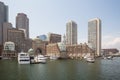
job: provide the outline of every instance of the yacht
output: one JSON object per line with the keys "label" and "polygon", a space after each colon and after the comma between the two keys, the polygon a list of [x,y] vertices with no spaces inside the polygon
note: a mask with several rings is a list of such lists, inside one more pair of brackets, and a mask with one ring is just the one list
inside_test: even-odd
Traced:
{"label": "yacht", "polygon": [[22,53],[18,53],[18,63],[21,64],[30,64],[30,57],[28,53],[20,52]]}
{"label": "yacht", "polygon": [[34,63],[46,63],[46,57],[43,55],[38,55],[34,57]]}
{"label": "yacht", "polygon": [[95,59],[90,57],[86,58],[86,61],[92,63],[96,62],[95,61]]}
{"label": "yacht", "polygon": [[58,56],[53,55],[49,57],[51,58],[49,59],[53,60],[57,60],[58,58]]}
{"label": "yacht", "polygon": [[113,56],[108,56],[107,58],[108,60],[112,60],[113,58]]}

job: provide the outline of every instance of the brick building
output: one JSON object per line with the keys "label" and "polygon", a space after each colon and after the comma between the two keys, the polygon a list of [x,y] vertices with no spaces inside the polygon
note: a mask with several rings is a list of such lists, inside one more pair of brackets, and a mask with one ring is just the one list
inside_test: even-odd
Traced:
{"label": "brick building", "polygon": [[56,43],[51,43],[53,44],[48,44],[46,47],[46,53],[48,56],[55,55],[59,56],[59,57],[63,56],[61,57],[71,57],[76,58],[83,57],[83,55],[85,55],[89,53],[92,55],[94,55],[94,51],[88,47],[89,46],[85,43],[86,44],[72,45],[65,45],[61,43],[62,44]]}
{"label": "brick building", "polygon": [[115,54],[119,53],[119,50],[115,48],[111,48],[109,49],[102,49],[103,53],[103,55],[108,55]]}
{"label": "brick building", "polygon": [[16,52],[21,52],[22,51],[27,52],[32,46],[32,40],[31,39],[27,39],[26,40],[25,35],[23,30],[19,30],[15,28],[11,29],[8,29],[8,36],[7,41],[11,41],[15,43],[15,46],[16,50],[15,48]]}
{"label": "brick building", "polygon": [[52,44],[48,44],[46,47],[46,54],[49,56],[55,55],[56,56],[60,56],[60,50],[57,43],[50,43]]}
{"label": "brick building", "polygon": [[49,43],[54,43],[61,42],[61,35],[59,34],[52,33],[48,33],[48,39]]}
{"label": "brick building", "polygon": [[67,45],[66,47],[67,55],[71,57],[84,57],[82,56],[88,54],[86,53],[91,53],[91,55],[94,55],[94,51],[88,47],[88,46],[85,42],[84,44],[72,45]]}
{"label": "brick building", "polygon": [[46,53],[46,45],[49,43],[47,41],[43,41],[38,38],[35,38],[32,43],[32,49],[33,49],[35,54],[41,54],[45,55]]}

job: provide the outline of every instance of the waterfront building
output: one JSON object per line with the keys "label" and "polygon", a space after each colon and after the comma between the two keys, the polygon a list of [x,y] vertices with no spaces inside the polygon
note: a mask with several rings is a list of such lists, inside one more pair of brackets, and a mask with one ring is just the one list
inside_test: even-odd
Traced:
{"label": "waterfront building", "polygon": [[68,57],[66,51],[66,44],[64,43],[64,39],[62,42],[54,43],[50,43],[47,45],[46,46],[46,52],[47,56],[55,56],[60,58],[63,59]]}
{"label": "waterfront building", "polygon": [[2,57],[3,59],[7,59],[16,58],[17,56],[15,49],[15,43],[10,41],[9,42],[5,42],[4,45],[4,49],[2,53]]}
{"label": "waterfront building", "polygon": [[82,44],[81,42],[80,44],[74,45],[67,45],[66,47],[67,55],[72,58],[81,58],[88,54],[89,53],[94,53],[94,51],[90,48],[89,47],[86,43]]}
{"label": "waterfront building", "polygon": [[48,33],[48,42],[50,43],[54,43],[61,42],[61,35],[59,34],[52,33]]}
{"label": "waterfront building", "polygon": [[47,45],[46,46],[46,52],[47,56],[58,56],[56,57],[60,56],[60,51],[57,43],[51,43]]}
{"label": "waterfront building", "polygon": [[11,23],[7,22],[6,22],[4,23],[3,24],[3,45],[6,41],[7,42],[8,33],[8,29],[12,29],[13,28]]}
{"label": "waterfront building", "polygon": [[66,43],[65,45],[64,41],[58,43],[57,42],[60,53],[60,58],[63,59],[68,58],[68,56],[66,50]]}
{"label": "waterfront building", "polygon": [[46,46],[46,53],[48,56],[55,55],[60,57],[63,58],[71,57],[72,58],[81,58],[88,54],[89,53],[94,53],[94,51],[90,48],[89,47],[86,43],[82,44],[68,45],[66,45],[62,42],[58,43],[51,43],[47,45]]}
{"label": "waterfront building", "polygon": [[11,29],[8,29],[8,36],[7,40],[10,41],[14,42],[15,44],[15,48],[17,52],[21,52],[22,51],[27,52],[32,46],[32,40],[31,39],[27,39],[26,40],[25,35],[23,30],[19,30],[15,28]]}
{"label": "waterfront building", "polygon": [[25,38],[27,38],[28,40],[29,36],[29,20],[26,14],[22,13],[18,13],[16,17],[16,28],[20,30],[24,30],[25,34]]}
{"label": "waterfront building", "polygon": [[4,4],[4,3],[0,1],[0,45],[3,45],[3,24],[4,22],[8,22],[8,6]]}
{"label": "waterfront building", "polygon": [[109,48],[107,49],[102,49],[104,57],[105,56],[110,55],[114,55],[119,53],[119,50],[115,48]]}
{"label": "waterfront building", "polygon": [[33,39],[32,46],[33,51],[34,50],[35,55],[41,54],[44,55],[46,54],[46,45],[49,43],[47,41],[43,41],[38,38],[34,38],[36,39]]}
{"label": "waterfront building", "polygon": [[15,43],[10,41],[9,42],[5,42],[4,45],[4,50],[15,51]]}
{"label": "waterfront building", "polygon": [[69,45],[77,44],[77,26],[76,22],[75,22],[71,20],[67,22],[66,27],[66,44]]}
{"label": "waterfront building", "polygon": [[24,35],[24,31],[23,30],[19,30],[15,28],[11,29],[8,29],[8,41],[11,41],[15,43],[16,49],[17,52],[21,52],[25,46],[24,42],[25,36]]}
{"label": "waterfront building", "polygon": [[100,56],[101,54],[101,20],[99,18],[95,18],[90,20],[89,19],[88,26],[88,44],[90,44],[91,45],[93,50],[95,50],[95,56]]}

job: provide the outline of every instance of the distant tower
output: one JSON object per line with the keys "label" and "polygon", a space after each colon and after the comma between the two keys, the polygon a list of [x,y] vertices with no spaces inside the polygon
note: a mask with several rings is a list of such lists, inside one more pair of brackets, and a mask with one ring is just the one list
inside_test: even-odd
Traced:
{"label": "distant tower", "polygon": [[73,21],[71,20],[67,22],[66,27],[66,44],[69,45],[77,44],[77,24]]}
{"label": "distant tower", "polygon": [[23,30],[23,28],[26,36],[26,38],[29,38],[29,20],[26,14],[22,13],[18,13],[18,15],[16,17],[16,28],[20,30]]}
{"label": "distant tower", "polygon": [[62,41],[65,45],[66,43],[66,37],[64,33],[63,37],[63,41]]}
{"label": "distant tower", "polygon": [[101,54],[101,20],[97,18],[95,18],[90,20],[89,19],[88,26],[88,44],[90,44],[95,51],[95,56],[100,56]]}
{"label": "distant tower", "polygon": [[3,43],[3,24],[4,22],[8,22],[8,6],[7,6],[2,2],[0,2],[0,45],[4,44]]}

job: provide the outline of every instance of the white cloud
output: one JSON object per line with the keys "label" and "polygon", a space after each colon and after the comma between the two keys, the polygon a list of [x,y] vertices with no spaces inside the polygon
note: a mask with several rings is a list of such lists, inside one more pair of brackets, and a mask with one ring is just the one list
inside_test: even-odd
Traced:
{"label": "white cloud", "polygon": [[102,48],[116,48],[120,50],[120,37],[107,36],[103,36],[102,43]]}

